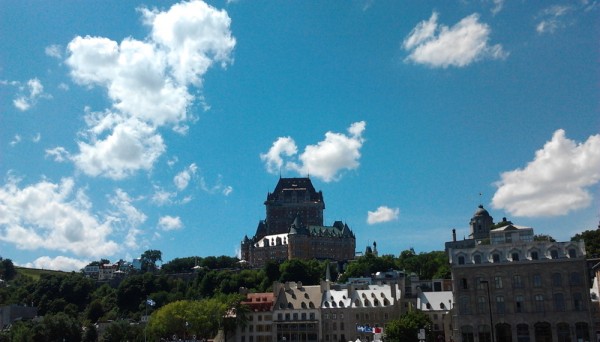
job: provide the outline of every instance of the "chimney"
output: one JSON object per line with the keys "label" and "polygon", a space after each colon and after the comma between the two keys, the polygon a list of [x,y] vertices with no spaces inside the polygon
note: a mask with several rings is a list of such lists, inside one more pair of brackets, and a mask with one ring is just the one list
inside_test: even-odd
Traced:
{"label": "chimney", "polygon": [[456,242],[456,229],[452,229],[452,232],[453,242]]}

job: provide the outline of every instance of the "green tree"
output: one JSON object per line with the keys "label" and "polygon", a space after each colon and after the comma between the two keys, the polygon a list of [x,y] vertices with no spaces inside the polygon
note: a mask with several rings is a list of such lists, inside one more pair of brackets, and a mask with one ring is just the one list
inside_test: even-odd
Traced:
{"label": "green tree", "polygon": [[398,268],[395,264],[393,256],[386,255],[386,256],[379,257],[369,253],[348,264],[345,271],[340,277],[340,281],[343,282],[350,278],[357,277],[368,277],[375,273],[387,271]]}
{"label": "green tree", "polygon": [[162,252],[159,250],[148,250],[141,254],[141,263],[142,271],[148,272],[152,272],[156,270],[157,266],[156,265],[157,261],[162,261]]}
{"label": "green tree", "polygon": [[420,329],[426,329],[427,333],[429,333],[431,325],[431,321],[427,315],[418,310],[413,310],[406,313],[396,320],[389,321],[386,325],[386,340],[392,342],[419,342],[418,333]]}
{"label": "green tree", "polygon": [[11,259],[2,259],[0,256],[0,279],[7,281],[11,280],[15,277],[17,273]]}
{"label": "green tree", "polygon": [[571,241],[578,241],[583,240],[585,244],[586,253],[588,257],[600,257],[600,229],[596,229],[592,230],[587,230],[583,232],[579,233],[572,237],[571,236]]}
{"label": "green tree", "polygon": [[138,325],[134,325],[130,324],[128,320],[119,320],[112,323],[108,325],[101,338],[105,342],[111,342],[134,341],[144,341],[144,332],[142,328]]}
{"label": "green tree", "polygon": [[436,279],[440,278],[445,279],[450,279],[450,269],[447,256],[444,251],[439,251],[423,252],[418,254],[412,249],[402,251],[396,262],[398,268],[404,270],[409,273],[414,273],[418,275],[420,279]]}
{"label": "green tree", "polygon": [[223,320],[228,308],[227,302],[214,298],[197,301],[182,300],[167,304],[156,311],[151,315],[148,327],[148,332],[156,339],[177,335],[180,338],[187,336],[195,335],[200,338],[212,339],[216,334],[223,323]]}
{"label": "green tree", "polygon": [[545,234],[535,234],[533,238],[534,241],[543,241],[556,242],[556,241],[552,236]]}
{"label": "green tree", "polygon": [[292,281],[297,282],[299,281],[306,285],[316,285],[320,283],[320,279],[324,277],[325,273],[325,265],[320,263],[316,259],[310,260],[291,259],[283,262],[280,266],[280,282],[285,282]]}

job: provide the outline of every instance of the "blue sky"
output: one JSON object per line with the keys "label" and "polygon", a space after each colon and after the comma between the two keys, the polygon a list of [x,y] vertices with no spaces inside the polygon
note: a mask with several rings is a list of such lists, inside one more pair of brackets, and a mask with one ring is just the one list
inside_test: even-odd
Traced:
{"label": "blue sky", "polygon": [[498,222],[503,217],[561,240],[598,225],[600,180],[599,39],[598,4],[594,1],[345,1],[159,1],[50,2],[2,0],[0,8],[0,255],[20,265],[70,270],[100,259],[132,259],[148,249],[161,249],[164,261],[187,256],[236,255],[243,235],[253,236],[259,219],[265,219],[264,201],[280,177],[310,176],[316,188],[324,192],[326,225],[342,219],[355,231],[359,251],[376,240],[380,253],[394,254],[411,247],[419,252],[443,249],[454,227],[460,237],[468,235],[468,221],[481,202]]}

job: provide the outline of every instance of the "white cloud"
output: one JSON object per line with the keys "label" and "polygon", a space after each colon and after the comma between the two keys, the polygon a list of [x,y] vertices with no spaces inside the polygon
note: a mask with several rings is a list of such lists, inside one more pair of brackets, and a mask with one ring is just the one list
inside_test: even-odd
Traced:
{"label": "white cloud", "polygon": [[173,202],[173,198],[177,197],[177,193],[173,192],[169,192],[161,188],[155,186],[155,192],[150,200],[154,203],[159,206],[161,206],[174,203]]}
{"label": "white cloud", "polygon": [[32,138],[32,142],[37,143],[41,141],[41,132],[40,134],[39,132],[35,134]]}
{"label": "white cloud", "polygon": [[174,217],[170,216],[166,216],[160,217],[158,224],[161,229],[165,231],[178,230],[183,228],[183,225],[181,221],[180,217]]}
{"label": "white cloud", "polygon": [[147,217],[144,213],[135,208],[133,204],[134,200],[126,192],[121,189],[117,189],[114,196],[110,197],[110,202],[116,210],[111,212],[111,220],[114,227],[122,231],[127,231],[124,241],[125,246],[131,249],[135,249],[139,247],[137,240],[137,236],[141,234],[140,226],[146,221]]}
{"label": "white cloud", "polygon": [[36,104],[39,98],[44,98],[48,99],[51,98],[51,95],[44,93],[44,88],[40,80],[36,78],[28,80],[26,87],[22,86],[20,88],[21,95],[18,95],[13,101],[14,106],[18,109],[22,111],[26,111]]}
{"label": "white cloud", "polygon": [[173,181],[178,190],[181,191],[187,188],[190,181],[192,177],[196,174],[197,170],[197,166],[193,163],[190,165],[185,169],[179,173],[174,177]]}
{"label": "white cloud", "polygon": [[[363,121],[352,123],[348,130],[349,135],[331,132],[327,132],[323,141],[319,142],[315,145],[310,145],[306,146],[303,153],[298,156],[298,161],[287,161],[285,164],[286,169],[291,170],[303,175],[309,174],[314,177],[319,178],[326,182],[335,181],[340,179],[344,170],[353,170],[359,168],[360,150],[364,142],[362,135],[366,127],[366,123]],[[271,150],[266,154],[261,156],[266,163],[268,172],[274,173],[273,168],[269,169],[269,165],[274,163],[272,158],[281,158],[272,150],[279,145],[274,144]],[[287,144],[292,145],[294,140],[289,140]],[[279,149],[286,153],[291,150]],[[280,162],[275,159],[275,163]]]}
{"label": "white cloud", "polygon": [[231,186],[226,186],[223,190],[223,192],[222,190],[223,195],[228,196],[233,192],[233,187]]}
{"label": "white cloud", "polygon": [[68,160],[70,160],[70,155],[68,151],[62,147],[56,147],[54,148],[45,150],[45,156],[48,157],[53,157],[55,162],[64,162]]}
{"label": "white cloud", "polygon": [[51,57],[58,58],[56,59],[61,59],[62,57],[62,55],[63,47],[59,45],[55,44],[48,46],[45,49],[45,54]]}
{"label": "white cloud", "polygon": [[493,15],[495,15],[499,13],[502,9],[504,5],[505,0],[492,0],[494,7],[491,11]]}
{"label": "white cloud", "polygon": [[[79,154],[71,158],[80,170],[91,176],[102,176],[117,179],[123,178],[139,170],[149,170],[166,148],[157,130],[161,126],[169,126],[179,134],[186,134],[188,126],[184,122],[194,121],[195,116],[188,114],[188,108],[195,99],[187,87],[201,86],[203,76],[212,65],[217,64],[224,66],[233,61],[230,56],[236,41],[231,35],[230,28],[231,21],[226,12],[217,10],[201,1],[191,1],[173,5],[166,13],[153,9],[140,9],[144,22],[151,30],[150,36],[143,40],[127,38],[120,43],[105,37],[76,37],[68,44],[66,64],[71,68],[71,76],[76,83],[90,87],[100,87],[105,89],[112,104],[112,109],[87,116],[87,130],[82,134],[88,140],[79,142]],[[104,132],[105,136],[98,136]]]}
{"label": "white cloud", "polygon": [[91,257],[113,255],[118,249],[118,244],[108,239],[113,230],[108,219],[101,223],[96,216],[90,212],[91,206],[83,190],[76,190],[73,179],[65,177],[58,185],[45,180],[19,189],[19,181],[12,176],[5,185],[0,188],[0,240],[13,244],[20,249],[32,250],[41,248],[66,252],[71,252],[77,255]]}
{"label": "white cloud", "polygon": [[600,134],[590,136],[586,142],[578,143],[565,137],[565,133],[562,129],[556,131],[544,147],[536,152],[534,160],[528,163],[526,167],[502,173],[500,181],[495,184],[498,188],[492,199],[492,204],[495,208],[504,209],[513,215],[531,217],[564,215],[571,211],[587,207],[591,204],[592,196],[587,189],[600,183]]}
{"label": "white cloud", "polygon": [[9,144],[11,145],[9,146],[14,146],[21,142],[21,140],[22,140],[20,135],[18,134],[16,134],[13,139]]}
{"label": "white cloud", "polygon": [[[298,157],[299,163],[293,160],[285,162],[285,168],[305,175],[308,174],[321,179],[327,182],[338,180],[341,176],[340,172],[344,170],[352,170],[358,168],[360,156],[360,149],[364,142],[362,134],[366,126],[366,122],[363,121],[352,124],[348,129],[349,135],[330,132],[325,133],[325,140],[320,142],[316,145],[310,145],[306,146],[304,152]],[[282,156],[289,157],[294,157],[297,153],[297,148],[294,140],[290,137],[280,137],[273,144],[268,152],[260,155],[269,173],[275,173],[279,172],[284,163]]]}
{"label": "white cloud", "polygon": [[371,225],[374,224],[387,222],[397,220],[399,215],[399,208],[390,208],[386,206],[379,206],[376,211],[368,211],[367,223]]}
{"label": "white cloud", "polygon": [[80,260],[63,256],[59,256],[52,258],[46,256],[38,258],[32,262],[23,265],[24,267],[41,269],[58,270],[67,272],[74,271],[76,272],[82,269],[89,264],[89,261]]}
{"label": "white cloud", "polygon": [[568,23],[566,16],[574,10],[574,7],[563,5],[553,5],[541,11],[542,12],[538,15],[539,21],[536,26],[536,30],[539,34],[550,33],[554,33],[558,29],[566,27]]}
{"label": "white cloud", "polygon": [[287,157],[297,154],[297,147],[294,141],[291,137],[280,137],[274,142],[268,152],[264,154],[260,154],[261,160],[265,162],[265,165],[269,173],[275,173],[280,172],[283,165],[283,160],[281,156],[282,154]]}
{"label": "white cloud", "polygon": [[93,176],[101,175],[115,179],[122,179],[139,170],[150,170],[157,159],[166,149],[162,137],[149,125],[133,118],[127,121],[116,124],[112,129],[110,135],[100,138],[90,130],[91,144],[83,141],[78,142],[80,153],[71,157],[78,168],[87,174]]}
{"label": "white cloud", "polygon": [[433,67],[441,67],[445,68],[450,66],[463,67],[482,59],[505,59],[508,55],[499,44],[490,46],[488,42],[491,31],[488,25],[480,22],[477,13],[464,18],[452,27],[448,27],[437,23],[438,15],[435,11],[429,20],[420,22],[403,41],[403,48],[411,53],[405,60],[419,64],[423,64]]}

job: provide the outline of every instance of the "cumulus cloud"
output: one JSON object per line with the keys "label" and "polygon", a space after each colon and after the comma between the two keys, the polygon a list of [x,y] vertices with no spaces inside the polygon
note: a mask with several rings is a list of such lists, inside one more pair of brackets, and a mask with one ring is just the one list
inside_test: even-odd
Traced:
{"label": "cumulus cloud", "polygon": [[92,131],[88,132],[93,137],[91,144],[84,141],[78,141],[80,153],[70,157],[79,169],[91,176],[97,176],[101,175],[115,179],[122,179],[141,169],[146,170],[151,169],[158,157],[164,152],[166,148],[162,138],[151,126],[134,118],[132,118],[124,122],[116,123],[108,135],[100,137]]}
{"label": "cumulus cloud", "polygon": [[271,173],[276,173],[280,171],[282,167],[284,162],[282,156],[288,157],[292,156],[296,154],[298,150],[294,140],[290,137],[280,137],[274,142],[268,152],[260,155],[261,160],[264,162],[268,172]]}
{"label": "cumulus cloud", "polygon": [[231,53],[235,45],[235,40],[231,35],[230,28],[231,20],[225,11],[219,11],[201,1],[190,1],[174,5],[167,11],[143,8],[139,10],[145,23],[150,29],[150,34],[145,40],[138,40],[130,37],[118,42],[106,37],[76,36],[68,45],[66,62],[72,78],[77,84],[88,87],[99,87],[105,90],[112,105],[110,109],[86,115],[87,128],[81,135],[86,138],[79,142],[79,153],[71,157],[78,168],[88,175],[122,179],[139,170],[149,170],[166,148],[162,138],[157,129],[165,125],[182,134],[187,132],[186,122],[193,121],[194,117],[188,113],[188,108],[196,98],[190,91],[192,86],[200,87],[204,75],[213,64],[224,66],[232,62]]}
{"label": "cumulus cloud", "polygon": [[91,205],[83,189],[76,189],[72,178],[64,178],[59,184],[44,180],[38,183],[20,188],[18,179],[11,177],[5,185],[0,188],[0,240],[13,244],[20,249],[33,250],[42,248],[64,252],[71,252],[80,256],[96,257],[114,254],[118,249],[118,244],[108,238],[112,231],[110,220],[100,221],[91,211]]}
{"label": "cumulus cloud", "polygon": [[165,231],[178,230],[183,228],[183,225],[181,221],[180,217],[174,217],[170,216],[166,215],[168,216],[163,216],[159,218],[159,220],[158,224],[161,229]]}
{"label": "cumulus cloud", "polygon": [[178,190],[181,191],[187,188],[190,181],[197,171],[197,166],[193,163],[179,173],[174,177],[173,181]]}
{"label": "cumulus cloud", "polygon": [[399,215],[399,208],[390,208],[386,206],[379,206],[376,211],[368,211],[367,223],[371,225],[379,223],[389,222],[390,221],[397,220]]}
{"label": "cumulus cloud", "polygon": [[[260,155],[260,157],[265,164],[267,171],[274,174],[280,171],[284,165],[286,170],[291,170],[304,175],[309,174],[314,177],[319,178],[327,182],[339,180],[343,171],[357,169],[360,165],[359,160],[361,156],[360,151],[364,142],[362,135],[366,127],[366,122],[362,121],[352,124],[348,129],[348,135],[339,133],[329,132],[325,133],[325,139],[315,145],[309,145],[305,147],[304,152],[294,159],[297,153],[297,148],[294,140],[290,137],[280,137],[273,144],[268,152]],[[282,156],[288,159],[293,159],[285,161]]]}
{"label": "cumulus cloud", "polygon": [[491,31],[488,25],[479,22],[479,14],[473,14],[464,18],[452,27],[445,26],[437,23],[438,13],[434,12],[429,20],[420,22],[403,41],[403,48],[410,53],[406,60],[419,64],[423,64],[432,67],[439,67],[446,68],[450,66],[463,67],[481,59],[505,59],[508,55],[499,44],[493,45],[488,44]]}
{"label": "cumulus cloud", "polygon": [[44,88],[40,80],[36,78],[29,80],[26,86],[20,86],[19,88],[20,94],[13,101],[14,106],[18,109],[22,111],[26,111],[36,104],[39,98],[50,98],[52,97],[44,92]]}
{"label": "cumulus cloud", "polygon": [[22,266],[30,268],[44,269],[66,271],[79,271],[89,264],[89,261],[80,260],[63,256],[59,256],[52,258],[45,256],[39,258]]}
{"label": "cumulus cloud", "polygon": [[542,149],[536,151],[534,160],[530,162],[523,168],[505,172],[501,174],[501,179],[495,184],[498,188],[492,199],[492,205],[496,208],[505,210],[515,216],[535,217],[564,215],[569,212],[589,206],[592,200],[592,196],[587,189],[591,187],[597,185],[600,180],[600,134],[591,136],[582,144],[566,138],[564,130],[560,129],[554,133],[551,140],[546,143]]}

